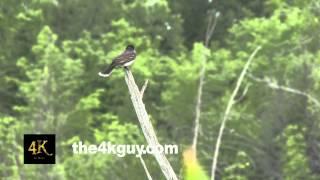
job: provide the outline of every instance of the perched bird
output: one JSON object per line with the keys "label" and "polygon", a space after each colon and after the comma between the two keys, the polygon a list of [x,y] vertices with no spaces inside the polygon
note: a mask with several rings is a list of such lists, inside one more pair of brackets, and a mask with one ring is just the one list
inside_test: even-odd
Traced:
{"label": "perched bird", "polygon": [[136,57],[136,53],[135,49],[133,45],[128,45],[125,50],[122,54],[113,59],[112,63],[104,70],[103,71],[98,73],[100,75],[98,76],[106,77],[110,76],[114,68],[123,67],[127,67],[131,65],[134,61]]}

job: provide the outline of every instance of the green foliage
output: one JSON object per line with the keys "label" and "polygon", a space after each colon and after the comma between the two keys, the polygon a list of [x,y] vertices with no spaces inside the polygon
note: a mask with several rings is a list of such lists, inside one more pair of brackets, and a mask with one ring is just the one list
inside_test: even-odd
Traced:
{"label": "green foliage", "polygon": [[[96,74],[102,69],[129,44],[135,45],[138,57],[131,69],[139,87],[148,79],[149,83],[143,99],[161,144],[179,144],[179,150],[193,142],[194,115],[200,70],[204,61],[206,71],[201,108],[200,129],[197,155],[193,154],[193,163],[182,163],[180,155],[169,155],[169,160],[177,174],[185,165],[188,170],[184,171],[186,179],[207,179],[211,168],[212,153],[223,114],[239,74],[252,51],[259,45],[263,47],[254,60],[249,73],[264,80],[301,91],[316,99],[320,99],[320,43],[320,4],[315,0],[225,1],[221,2],[189,0],[184,1],[150,0],[137,1],[101,0],[92,1],[78,0],[63,1],[51,0],[14,1],[2,0],[0,4],[0,68],[0,177],[6,179],[93,179],[144,179],[144,171],[139,160],[133,156],[122,158],[106,154],[86,155],[73,155],[71,145],[81,140],[86,144],[98,144],[105,140],[117,144],[146,144],[128,94],[122,69],[116,69],[110,78],[101,78]],[[320,179],[319,146],[320,111],[316,103],[306,96],[285,91],[272,89],[265,83],[256,82],[246,76],[238,94],[224,133],[218,164],[217,178],[225,179]],[[50,166],[35,166],[23,165],[23,137],[24,133],[55,133],[57,137],[57,164]],[[211,42],[207,48],[202,43],[210,14],[220,13]],[[145,156],[145,161],[153,179],[164,179],[158,165],[152,156]]]}
{"label": "green foliage", "polygon": [[143,139],[136,139],[140,136],[139,133],[139,129],[135,125],[131,123],[121,124],[120,125],[119,120],[117,117],[107,114],[103,117],[101,127],[94,129],[94,134],[96,142],[101,142],[106,139],[108,139],[108,141],[112,143],[127,144],[125,143],[130,144],[141,143],[142,141],[141,140]]}
{"label": "green foliage", "polygon": [[[194,94],[196,94],[196,86],[199,75],[200,66],[208,51],[202,44],[196,43],[191,53],[188,53],[188,55],[179,57],[176,61],[170,61],[169,67],[171,72],[169,78],[174,80],[170,81],[166,83],[167,89],[161,94],[165,105],[166,105],[164,113],[167,119],[175,119],[178,115],[180,118],[174,123],[182,123],[180,124],[174,124],[179,126],[184,124],[192,119],[193,119],[193,111],[195,103],[195,98]],[[183,107],[181,108],[174,108],[176,107]]]}
{"label": "green foliage", "polygon": [[64,54],[59,48],[54,45],[57,40],[57,35],[53,34],[49,27],[44,27],[37,37],[37,44],[31,48],[36,59],[37,57],[37,64],[32,64],[33,60],[22,58],[18,61],[17,65],[24,70],[28,81],[23,81],[19,82],[20,91],[22,96],[28,104],[28,106],[17,106],[16,109],[20,112],[26,115],[26,121],[37,119],[37,121],[30,121],[34,123],[33,127],[40,131],[50,128],[50,131],[54,131],[55,128],[58,128],[65,119],[65,114],[71,111],[72,106],[74,106],[75,101],[69,101],[62,104],[59,103],[72,96],[74,92],[81,85],[81,81],[78,80],[83,71],[81,61],[75,61]]}
{"label": "green foliage", "polygon": [[0,159],[1,159],[0,168],[0,172],[1,176],[5,178],[12,179],[18,178],[19,168],[20,164],[15,164],[20,161],[20,156],[21,150],[17,141],[16,136],[18,126],[17,121],[15,118],[11,117],[0,117],[0,150],[3,154]]}
{"label": "green foliage", "polygon": [[240,150],[237,154],[235,159],[234,160],[235,162],[224,169],[224,173],[225,172],[222,179],[225,180],[246,180],[248,179],[247,175],[250,170],[250,162],[248,156],[245,152],[241,151]]}
{"label": "green foliage", "polygon": [[282,160],[283,166],[283,170],[284,178],[289,180],[290,179],[301,179],[307,177],[309,177],[309,179],[313,179],[315,177],[312,177],[311,172],[308,166],[308,160],[305,155],[306,145],[304,141],[303,133],[307,130],[296,125],[289,125],[284,131],[282,136],[285,141],[284,151],[284,155]]}

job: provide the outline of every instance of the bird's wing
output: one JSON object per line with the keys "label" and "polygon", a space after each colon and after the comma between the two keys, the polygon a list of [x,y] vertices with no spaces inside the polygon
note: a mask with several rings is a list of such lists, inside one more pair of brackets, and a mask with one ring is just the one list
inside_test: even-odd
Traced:
{"label": "bird's wing", "polygon": [[112,64],[118,64],[116,65],[123,64],[124,64],[134,59],[135,59],[136,55],[135,53],[131,52],[126,52],[126,51],[120,55],[113,60]]}

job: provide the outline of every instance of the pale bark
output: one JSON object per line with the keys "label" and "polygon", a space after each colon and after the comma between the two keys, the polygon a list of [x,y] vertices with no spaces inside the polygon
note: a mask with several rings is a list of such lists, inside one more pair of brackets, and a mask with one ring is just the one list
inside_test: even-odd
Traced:
{"label": "pale bark", "polygon": [[[136,84],[133,76],[130,70],[126,68],[125,69],[125,80],[128,87],[132,102],[137,116],[143,133],[145,138],[146,138],[148,145],[154,147],[160,146],[160,143],[159,143],[153,127],[146,110],[144,104],[142,100],[142,95],[139,90],[137,85]],[[167,180],[178,180],[178,179],[164,153],[163,152],[161,153],[155,153],[153,154]]]}
{"label": "pale bark", "polygon": [[294,94],[300,95],[305,97],[315,104],[316,106],[320,108],[320,104],[319,100],[318,100],[314,97],[308,93],[302,91],[289,87],[280,85],[275,82],[271,81],[270,78],[266,78],[262,79],[254,76],[251,74],[246,75],[253,80],[257,82],[265,83],[268,87],[272,89],[279,90],[287,92]]}
{"label": "pale bark", "polygon": [[[197,148],[196,148],[198,140],[199,131],[200,125],[201,107],[202,101],[202,97],[203,87],[205,79],[206,65],[207,57],[204,53],[204,56],[202,60],[202,63],[199,75],[200,75],[198,88],[197,93],[197,100],[195,110],[194,130],[194,134],[193,138],[192,149],[193,147],[196,153]],[[217,20],[218,16],[219,18],[219,13],[216,13],[215,15],[215,19],[212,18],[214,18],[212,14],[210,14],[204,42],[205,47],[208,48],[211,38],[216,26]]]}
{"label": "pale bark", "polygon": [[148,180],[152,180],[152,178],[150,174],[144,161],[142,157],[142,155],[140,155],[139,158],[142,165],[148,178]]}
{"label": "pale bark", "polygon": [[215,174],[217,166],[217,162],[223,134],[225,127],[226,121],[228,120],[232,107],[236,101],[235,100],[236,95],[237,95],[243,80],[251,63],[253,59],[256,54],[261,48],[259,45],[250,56],[243,69],[237,81],[236,86],[228,102],[227,107],[224,114],[217,139],[214,153],[213,158],[212,168],[211,173],[211,180],[215,180]]}

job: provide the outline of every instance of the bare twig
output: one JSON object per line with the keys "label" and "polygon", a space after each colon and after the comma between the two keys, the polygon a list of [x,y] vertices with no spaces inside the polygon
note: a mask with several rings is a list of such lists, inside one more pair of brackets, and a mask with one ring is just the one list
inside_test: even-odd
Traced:
{"label": "bare twig", "polygon": [[140,92],[141,96],[141,100],[143,98],[144,92],[147,87],[148,83],[148,79],[147,79],[142,87]]}
{"label": "bare twig", "polygon": [[148,180],[152,180],[152,178],[148,170],[144,161],[141,154],[140,156],[139,154],[139,158],[144,169],[146,174],[147,174]]}
{"label": "bare twig", "polygon": [[206,32],[205,41],[205,46],[208,47],[210,41],[213,33],[215,29],[218,17],[220,16],[220,12],[216,12],[215,15],[215,19],[213,19],[213,15],[211,13],[213,13],[213,11],[210,12],[209,21]]}
{"label": "bare twig", "polygon": [[236,96],[238,92],[245,75],[253,59],[256,54],[261,48],[261,46],[258,46],[250,56],[241,73],[237,81],[236,86],[228,102],[226,110],[223,117],[221,125],[219,131],[215,148],[213,159],[211,174],[211,180],[215,180],[215,174],[217,165],[217,161],[219,153],[220,145],[221,145],[221,141],[225,126],[226,122],[226,121],[229,117],[229,116],[231,109],[235,102],[235,96]]}
{"label": "bare twig", "polygon": [[[149,146],[156,147],[160,146],[153,127],[150,120],[141,97],[141,94],[136,84],[133,76],[130,70],[126,68],[125,69],[125,80],[128,87],[132,102],[139,121],[141,128]],[[178,180],[176,175],[171,166],[164,153],[162,152],[156,152],[152,154],[155,156],[155,157],[161,169],[167,180]]]}
{"label": "bare twig", "polygon": [[240,102],[246,95],[249,89],[250,85],[248,84],[247,84],[243,92],[239,98],[235,100],[235,103]]}
{"label": "bare twig", "polygon": [[275,82],[272,81],[267,78],[262,79],[254,76],[255,75],[249,74],[247,74],[248,77],[253,80],[257,82],[265,83],[266,85],[272,89],[280,90],[291,93],[303,96],[307,98],[317,106],[320,107],[320,102],[316,98],[311,95],[307,93],[293,88],[280,85]]}
{"label": "bare twig", "polygon": [[[192,146],[196,152],[196,149],[198,138],[200,123],[201,110],[202,98],[203,87],[205,75],[206,60],[207,58],[205,53],[202,62],[202,64],[200,72],[200,76],[198,88],[197,93],[197,98],[195,114],[194,127],[194,133]],[[213,33],[216,26],[217,19],[219,16],[219,14],[217,12],[214,20],[212,14],[210,13],[208,26],[207,27],[206,34],[204,42],[206,48],[208,48],[209,44],[211,38]]]}
{"label": "bare twig", "polygon": [[201,68],[200,74],[200,78],[198,88],[197,99],[195,115],[194,126],[194,132],[192,148],[196,151],[197,142],[198,138],[200,123],[201,108],[202,100],[202,92],[204,81],[205,71],[206,57],[204,57],[203,64]]}

